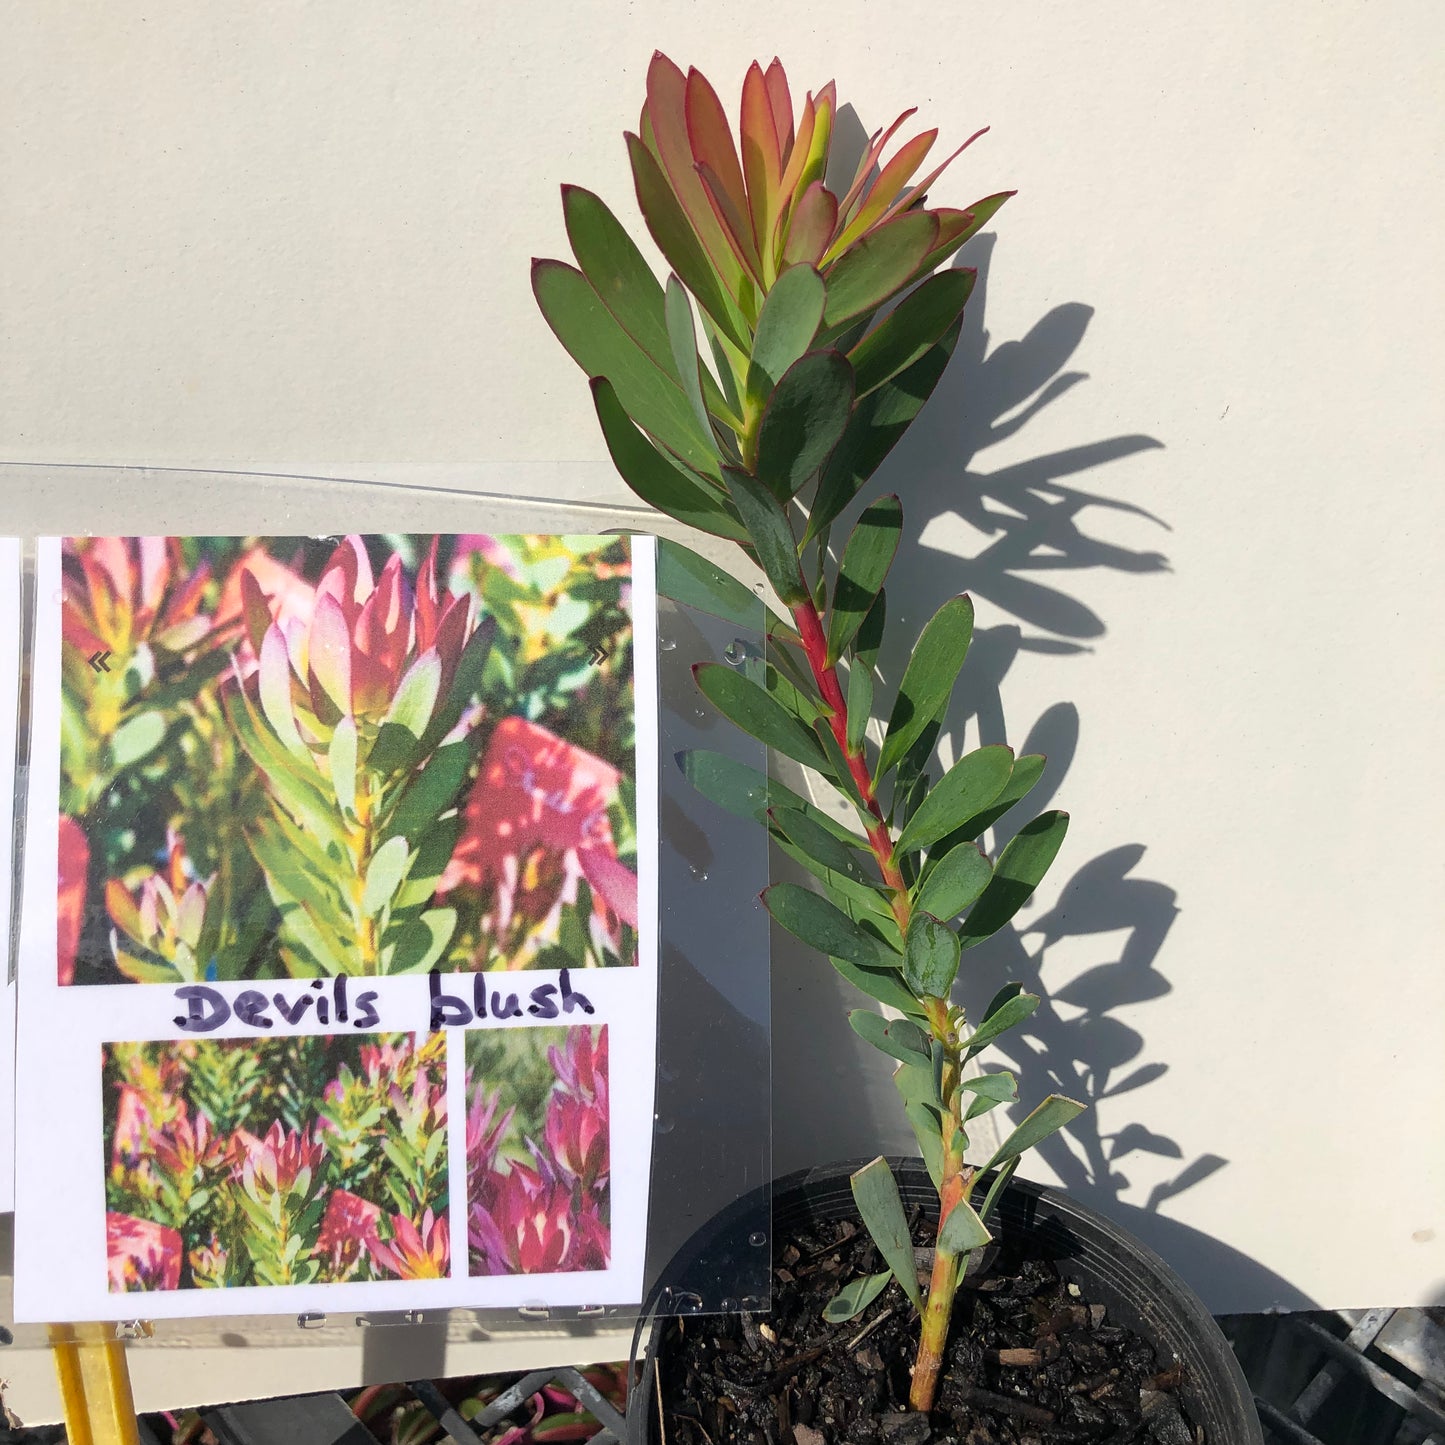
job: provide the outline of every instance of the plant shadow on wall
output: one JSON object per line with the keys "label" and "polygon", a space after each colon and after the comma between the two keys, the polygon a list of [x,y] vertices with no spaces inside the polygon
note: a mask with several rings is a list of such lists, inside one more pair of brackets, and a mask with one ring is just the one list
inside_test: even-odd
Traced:
{"label": "plant shadow on wall", "polygon": [[[984,323],[993,234],[968,244],[956,263],[978,270],[956,351],[932,398],[851,511],[893,490],[909,497],[912,524],[889,579],[888,613],[901,619],[930,617],[947,597],[966,592],[1013,619],[977,629],[956,700],[940,736],[960,757],[965,730],[976,735],[969,746],[1005,742],[1004,681],[1024,653],[1044,654],[1064,659],[1092,651],[1107,631],[1103,618],[1066,588],[1069,575],[1094,568],[1145,576],[1169,570],[1163,552],[1129,547],[1091,535],[1091,528],[1110,512],[1168,532],[1167,523],[1140,507],[1078,483],[1081,475],[1163,447],[1156,438],[1130,433],[1043,454],[990,471],[975,465],[985,449],[1015,439],[1044,409],[1087,378],[1068,367],[1094,313],[1083,303],[1059,304],[1020,339],[993,345]],[[1028,1083],[1015,1112],[1019,1119],[1052,1091],[1093,1106],[1039,1149],[1072,1195],[1108,1214],[1223,1298],[1269,1297],[1287,1308],[1309,1307],[1308,1297],[1252,1259],[1162,1214],[1159,1207],[1226,1166],[1228,1161],[1149,1128],[1146,1091],[1170,1066],[1150,1057],[1136,1009],[1173,988],[1156,963],[1179,908],[1174,888],[1141,872],[1146,846],[1129,842],[1075,866],[1051,910],[1022,918],[964,957],[955,1000],[977,1010],[1010,980],[1044,1000],[1034,1017],[997,1044]],[[818,961],[775,929],[775,1096],[802,1100],[821,1077],[836,1091],[856,1093],[853,1108],[835,1097],[830,1137],[819,1138],[816,1110],[778,1108],[775,1148],[781,1164],[874,1153],[880,1139],[865,1070],[838,1065],[856,1050],[846,1024],[788,1008],[787,999],[810,989]],[[1016,752],[1049,757],[1036,806],[1054,807],[1080,739],[1080,719],[1075,705],[1061,700],[1039,715]],[[1111,955],[1059,988],[1048,973],[1049,956],[1065,939],[1106,939]],[[1166,1165],[1141,1206],[1126,1200],[1126,1161],[1152,1155]],[[970,557],[925,540],[963,522],[985,540]],[[898,683],[907,657],[880,654],[880,697]],[[793,876],[791,863],[774,849],[775,875]],[[897,1151],[913,1153],[911,1137],[897,1135]],[[1122,1122],[1117,1098],[1136,1100]],[[886,1129],[897,1128],[889,1100]]]}

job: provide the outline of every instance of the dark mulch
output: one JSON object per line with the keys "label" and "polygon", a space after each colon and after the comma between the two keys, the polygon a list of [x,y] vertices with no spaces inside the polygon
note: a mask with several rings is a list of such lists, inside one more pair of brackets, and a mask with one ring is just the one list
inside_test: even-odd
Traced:
{"label": "dark mulch", "polygon": [[[1204,1434],[1186,1421],[1177,1366],[1157,1358],[1153,1347],[1062,1281],[1052,1262],[1014,1244],[990,1249],[960,1288],[944,1377],[935,1410],[926,1417],[907,1411],[909,1370],[917,1343],[918,1319],[895,1281],[857,1319],[835,1326],[822,1319],[823,1306],[850,1278],[882,1268],[867,1232],[846,1220],[796,1234],[775,1260],[772,1311],[769,1315],[709,1317],[673,1322],[659,1367],[668,1445],[975,1445],[1052,1445],[1061,1441],[1094,1445],[1202,1445]],[[916,1225],[914,1235],[922,1277],[931,1264],[926,1226]]]}

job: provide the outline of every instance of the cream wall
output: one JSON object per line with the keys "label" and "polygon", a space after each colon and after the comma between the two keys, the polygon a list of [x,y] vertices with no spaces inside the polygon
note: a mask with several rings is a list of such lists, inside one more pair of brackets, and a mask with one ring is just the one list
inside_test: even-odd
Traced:
{"label": "cream wall", "polygon": [[[1050,1062],[1072,1089],[1100,1091],[1078,1062],[1169,1066],[1097,1108],[1081,1149],[1128,1128],[1114,1170],[1053,1157],[1060,1173],[1162,1245],[1219,1309],[1307,1302],[1347,1306],[1445,1300],[1445,969],[1441,965],[1440,572],[1445,301],[1440,279],[1443,10],[1435,3],[939,6],[926,13],[846,0],[822,8],[663,4],[192,3],[51,0],[11,8],[0,82],[0,458],[319,469],[484,483],[470,463],[602,461],[584,385],[533,311],[526,260],[563,246],[556,185],[580,180],[631,214],[620,131],[634,124],[651,49],[701,64],[731,98],[751,55],[779,53],[802,84],[833,76],[869,130],[911,103],[948,138],[994,127],[934,192],[947,204],[1018,186],[978,254],[987,282],[951,378],[885,478],[908,502],[913,546],[897,590],[916,619],[958,588],[973,590],[988,630],[971,675],[986,734],[1020,743],[1037,722],[1075,828],[1036,913],[1050,928],[980,961],[982,975],[1032,969],[1067,1000],[1043,1032]],[[783,952],[776,989],[778,1165],[905,1144],[886,1082],[858,1082],[852,1038],[812,965]],[[77,488],[32,488],[6,506],[2,531],[86,525]],[[519,471],[573,495],[625,496],[604,466]],[[1151,1192],[1186,1169],[1195,1183],[1142,1214]]]}

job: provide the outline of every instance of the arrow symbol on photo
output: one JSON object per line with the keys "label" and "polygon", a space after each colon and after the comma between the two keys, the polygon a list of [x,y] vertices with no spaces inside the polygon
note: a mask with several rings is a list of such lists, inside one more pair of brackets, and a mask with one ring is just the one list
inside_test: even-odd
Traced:
{"label": "arrow symbol on photo", "polygon": [[594,645],[591,649],[589,655],[591,665],[598,666],[610,655],[599,645]]}
{"label": "arrow symbol on photo", "polygon": [[110,671],[106,661],[110,654],[110,650],[97,650],[88,660],[90,666],[97,673]]}

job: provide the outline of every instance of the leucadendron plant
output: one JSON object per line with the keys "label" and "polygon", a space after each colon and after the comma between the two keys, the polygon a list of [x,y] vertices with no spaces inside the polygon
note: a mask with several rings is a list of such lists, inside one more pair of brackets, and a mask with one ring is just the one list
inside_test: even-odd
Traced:
{"label": "leucadendron plant", "polygon": [[[1075,1117],[1083,1105],[1051,1095],[980,1166],[965,1162],[970,1123],[1018,1094],[1013,1074],[968,1067],[995,1040],[1034,1011],[1039,999],[1010,984],[974,1015],[952,998],[963,955],[1005,926],[1033,892],[1064,840],[1067,815],[1050,811],[1024,824],[994,858],[981,841],[1038,783],[1045,760],[993,744],[965,753],[939,776],[930,771],[936,740],[970,641],[974,616],[968,596],[949,599],[914,638],[888,637],[889,653],[909,659],[880,734],[874,726],[877,667],[885,645],[885,581],[904,526],[898,497],[874,499],[836,544],[833,530],[934,390],[955,346],[976,273],[941,266],[1000,209],[1010,191],[958,208],[927,206],[927,194],[953,156],[918,178],[938,133],[926,131],[884,155],[911,110],[870,141],[849,183],[839,188],[832,146],[837,103],[833,83],[806,97],[797,113],[781,63],[750,67],[742,89],[739,146],[711,83],[655,55],[638,132],[626,136],[640,214],[671,272],[663,285],[617,219],[594,193],[564,186],[565,223],[577,264],[536,260],[531,281],[545,319],[588,377],[605,441],[620,474],[641,498],[686,525],[735,543],[765,574],[792,621],[771,620],[769,660],[694,668],[699,689],[732,722],[835,787],[857,812],[857,832],[790,790],[714,753],[691,753],[685,766],[698,786],[721,805],[764,822],[780,847],[816,878],[816,889],[780,882],[763,894],[771,915],[896,1018],[866,1008],[849,1014],[854,1031],[896,1061],[895,1082],[941,1201],[928,1293],[921,1290],[898,1186],[881,1157],[853,1176],[853,1193],[887,1270],[850,1283],[827,1307],[834,1321],[862,1312],[894,1277],[923,1319],[910,1403],[932,1408],[957,1286],[969,1254],[990,1240],[989,1215],[1023,1153]],[[702,590],[725,597],[729,580],[694,556],[679,565]]]}

